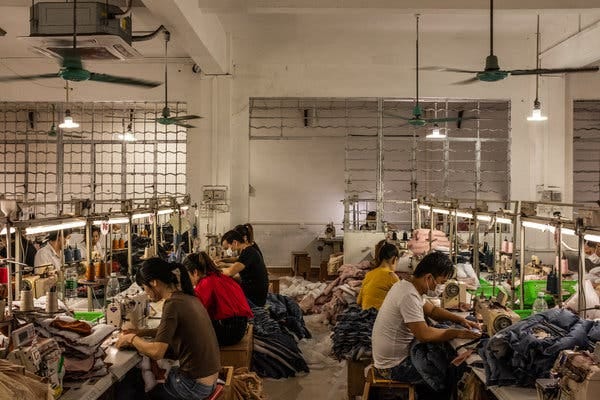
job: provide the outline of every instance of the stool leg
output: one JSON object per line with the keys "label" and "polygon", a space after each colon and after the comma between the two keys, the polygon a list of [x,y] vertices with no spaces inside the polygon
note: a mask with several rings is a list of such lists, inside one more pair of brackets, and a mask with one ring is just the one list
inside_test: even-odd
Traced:
{"label": "stool leg", "polygon": [[415,400],[415,390],[414,386],[410,385],[408,389],[409,393],[409,400]]}
{"label": "stool leg", "polygon": [[371,385],[370,382],[367,381],[365,384],[361,400],[368,400],[369,396],[370,386]]}

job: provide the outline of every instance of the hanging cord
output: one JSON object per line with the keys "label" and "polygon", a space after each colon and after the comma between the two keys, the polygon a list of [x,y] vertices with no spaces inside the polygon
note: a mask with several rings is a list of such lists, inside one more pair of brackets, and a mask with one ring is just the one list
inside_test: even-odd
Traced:
{"label": "hanging cord", "polygon": [[418,108],[419,104],[419,26],[420,14],[415,14],[416,20],[416,105]]}
{"label": "hanging cord", "polygon": [[161,32],[167,32],[166,27],[165,29],[164,25],[160,25],[156,30],[146,35],[132,36],[132,40],[133,42],[144,41],[150,40],[154,38]]}
{"label": "hanging cord", "polygon": [[[536,42],[536,69],[540,69],[540,60],[539,56],[540,52],[540,17],[538,13],[537,17],[537,21]],[[534,103],[536,104],[539,103],[539,74],[536,74],[536,95]]]}
{"label": "hanging cord", "polygon": [[494,12],[493,0],[490,0],[490,55],[494,55],[493,42],[493,10]]}

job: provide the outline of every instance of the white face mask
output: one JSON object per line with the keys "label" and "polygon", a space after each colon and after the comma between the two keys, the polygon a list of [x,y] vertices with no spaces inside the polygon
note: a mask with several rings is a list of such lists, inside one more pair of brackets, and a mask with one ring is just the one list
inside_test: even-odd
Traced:
{"label": "white face mask", "polygon": [[429,288],[429,282],[425,282],[427,283],[427,296],[432,297],[438,297],[442,294],[444,289],[444,285],[439,284],[435,284],[434,288],[432,289]]}
{"label": "white face mask", "polygon": [[227,257],[231,257],[233,254],[233,252],[231,248],[229,248],[225,250],[225,253]]}

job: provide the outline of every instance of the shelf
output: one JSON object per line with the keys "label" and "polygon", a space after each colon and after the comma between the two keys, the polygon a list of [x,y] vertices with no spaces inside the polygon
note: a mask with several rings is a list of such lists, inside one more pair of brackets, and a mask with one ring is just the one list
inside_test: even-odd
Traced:
{"label": "shelf", "polygon": [[128,248],[123,248],[125,249],[113,249],[110,251],[106,253],[108,253],[112,252],[113,253],[117,253],[124,252],[128,251]]}

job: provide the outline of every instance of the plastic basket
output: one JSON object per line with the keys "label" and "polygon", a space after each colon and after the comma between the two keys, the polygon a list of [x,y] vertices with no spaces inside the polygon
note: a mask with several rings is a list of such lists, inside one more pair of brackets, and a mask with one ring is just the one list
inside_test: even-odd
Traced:
{"label": "plastic basket", "polygon": [[[539,292],[545,292],[546,290],[547,280],[531,280],[529,281],[525,281],[524,286],[524,308],[531,308]],[[563,300],[568,299],[571,295],[575,293],[577,281],[571,280],[567,280],[562,282],[563,291],[569,292],[563,296]],[[546,294],[544,297],[549,306],[554,306],[554,298],[550,295]],[[518,294],[519,289],[518,285],[516,289]]]}
{"label": "plastic basket", "polygon": [[494,286],[490,284],[482,284],[480,287],[475,290],[470,292],[476,295],[476,296],[480,296],[482,294],[487,298],[491,297],[495,297],[500,291],[506,294],[507,296],[506,290],[502,287],[498,285]]}
{"label": "plastic basket", "polygon": [[99,321],[100,319],[104,317],[104,313],[100,312],[75,311],[77,312],[74,312],[74,317],[79,320],[83,320],[94,323]]}
{"label": "plastic basket", "polygon": [[532,310],[530,309],[524,309],[522,310],[518,309],[514,309],[516,310],[512,310],[522,319],[525,319],[532,315]]}

